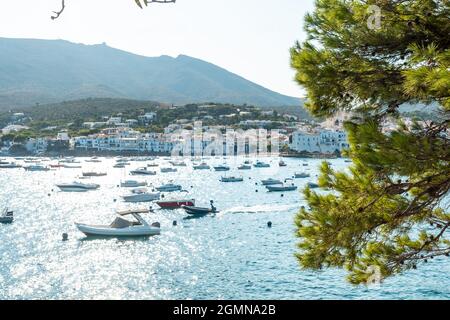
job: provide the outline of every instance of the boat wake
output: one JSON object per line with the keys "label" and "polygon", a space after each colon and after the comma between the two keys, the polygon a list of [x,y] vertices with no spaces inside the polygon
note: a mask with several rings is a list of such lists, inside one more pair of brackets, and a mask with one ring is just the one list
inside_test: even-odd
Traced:
{"label": "boat wake", "polygon": [[225,210],[222,211],[222,214],[231,213],[235,214],[238,213],[254,213],[277,212],[284,212],[295,211],[300,209],[301,205],[299,202],[298,204],[280,205],[267,205],[245,206],[241,206],[235,207]]}

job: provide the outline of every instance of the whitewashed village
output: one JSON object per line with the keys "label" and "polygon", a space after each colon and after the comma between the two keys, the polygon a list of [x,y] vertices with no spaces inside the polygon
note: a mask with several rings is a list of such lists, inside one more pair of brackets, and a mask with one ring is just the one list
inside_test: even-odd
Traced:
{"label": "whitewashed village", "polygon": [[[25,141],[17,142],[12,139],[2,139],[1,154],[5,155],[12,154],[14,147],[20,145],[29,155],[69,154],[75,155],[96,154],[138,154],[167,155],[172,153],[181,144],[186,145],[186,136],[200,125],[203,133],[200,137],[200,144],[191,143],[192,152],[204,154],[210,144],[216,137],[212,139],[205,132],[223,133],[223,151],[232,150],[236,146],[230,146],[230,139],[225,137],[229,133],[239,130],[245,133],[256,132],[267,134],[267,140],[276,138],[279,150],[289,156],[329,157],[340,156],[342,151],[348,147],[348,139],[343,127],[343,118],[319,123],[312,121],[303,121],[296,116],[287,114],[283,115],[286,120],[279,129],[273,130],[267,129],[272,124],[272,120],[249,119],[239,122],[237,126],[216,125],[212,126],[202,126],[201,120],[210,120],[212,116],[205,116],[201,119],[177,119],[164,128],[164,132],[156,132],[136,130],[136,127],[150,127],[158,118],[158,112],[147,112],[134,119],[125,118],[121,113],[108,116],[103,122],[86,122],[82,124],[83,128],[91,130],[98,129],[97,133],[86,135],[70,136],[68,130],[61,130],[55,136],[31,137]],[[28,129],[23,120],[28,118],[26,113],[13,113],[10,123],[0,130],[2,136]],[[235,114],[220,115],[221,118],[232,118]],[[274,110],[262,111],[266,115],[272,114]],[[247,142],[246,153],[251,152]]]}

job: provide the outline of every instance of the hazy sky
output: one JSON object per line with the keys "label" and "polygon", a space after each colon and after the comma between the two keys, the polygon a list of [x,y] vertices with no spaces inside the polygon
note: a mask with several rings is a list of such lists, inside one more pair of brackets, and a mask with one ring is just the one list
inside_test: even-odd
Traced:
{"label": "hazy sky", "polygon": [[0,0],[0,37],[56,39],[63,39],[79,43],[92,44],[105,42],[110,46],[146,56],[152,56],[185,54],[211,62],[275,91],[294,96],[303,96],[303,90],[293,82],[294,72],[289,65],[289,49],[295,41],[304,39],[303,20],[305,13],[313,9],[313,0],[177,0],[177,4],[153,4],[143,10],[139,9],[133,0],[66,0],[66,9],[59,19],[54,21],[50,19],[51,11],[60,9],[61,0]]}

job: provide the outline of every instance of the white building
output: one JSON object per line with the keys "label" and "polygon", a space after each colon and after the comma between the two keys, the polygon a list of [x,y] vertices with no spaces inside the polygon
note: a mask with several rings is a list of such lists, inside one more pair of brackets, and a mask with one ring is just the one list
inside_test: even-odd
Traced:
{"label": "white building", "polygon": [[105,123],[108,125],[117,125],[121,123],[122,123],[122,118],[118,116],[119,117],[110,117],[108,121]]}
{"label": "white building", "polygon": [[25,147],[27,151],[36,154],[38,154],[46,152],[48,144],[48,140],[45,138],[31,138],[25,143]]}
{"label": "white building", "polygon": [[320,130],[322,131],[314,132],[297,131],[292,134],[292,141],[289,145],[290,149],[298,152],[325,153],[331,154],[333,153],[340,152],[345,149],[349,147],[347,136],[346,132],[342,131]]}
{"label": "white building", "polygon": [[173,143],[162,134],[152,133],[143,134],[137,131],[127,128],[109,128],[104,130],[99,134],[77,137],[73,141],[76,148],[88,150],[104,151],[127,152],[125,151],[133,152],[168,153],[173,149]]}

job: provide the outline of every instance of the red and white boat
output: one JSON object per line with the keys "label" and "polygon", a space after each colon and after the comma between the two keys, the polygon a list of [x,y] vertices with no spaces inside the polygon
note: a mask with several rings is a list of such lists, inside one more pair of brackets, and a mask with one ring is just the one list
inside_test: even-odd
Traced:
{"label": "red and white boat", "polygon": [[195,200],[193,199],[181,199],[176,200],[165,200],[157,201],[156,203],[160,208],[167,209],[175,209],[180,208],[184,206],[195,206]]}

